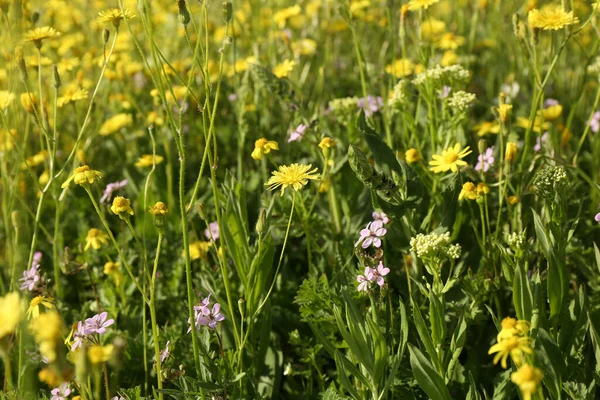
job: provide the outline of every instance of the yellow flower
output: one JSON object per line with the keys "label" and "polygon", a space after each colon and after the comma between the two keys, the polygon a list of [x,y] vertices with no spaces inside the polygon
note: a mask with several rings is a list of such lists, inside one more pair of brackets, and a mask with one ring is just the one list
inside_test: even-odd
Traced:
{"label": "yellow flower", "polygon": [[91,170],[88,165],[84,165],[79,167],[75,168],[73,175],[66,180],[61,186],[61,188],[69,187],[71,181],[81,186],[86,186],[90,185],[95,182],[96,179],[101,179],[103,175],[99,171],[95,170]]}
{"label": "yellow flower", "polygon": [[474,183],[470,182],[465,182],[467,183],[464,183],[461,191],[459,195],[459,200],[466,198],[470,200],[476,200],[479,196],[476,185]]}
{"label": "yellow flower", "polygon": [[63,95],[57,99],[57,103],[58,107],[62,107],[67,104],[77,101],[82,100],[87,100],[89,92],[85,89],[82,89],[76,86],[69,86]]}
{"label": "yellow flower", "polygon": [[95,228],[91,228],[88,232],[86,238],[86,244],[83,251],[87,251],[91,246],[95,250],[99,250],[103,245],[108,243],[109,236],[103,231]]}
{"label": "yellow flower", "polygon": [[87,354],[89,359],[92,364],[99,364],[105,362],[109,360],[112,354],[114,348],[115,347],[111,344],[104,346],[98,345],[94,345],[89,348]]}
{"label": "yellow flower", "polygon": [[385,68],[385,71],[396,78],[402,78],[408,76],[412,74],[414,70],[414,65],[410,59],[404,58],[396,59],[392,64],[388,64]]}
{"label": "yellow flower", "polygon": [[53,309],[54,307],[53,305],[54,299],[50,297],[40,296],[36,296],[31,300],[30,305],[28,309],[27,314],[28,319],[34,319],[39,317],[40,313],[40,304],[49,309]]}
{"label": "yellow flower", "polygon": [[111,207],[111,211],[115,214],[121,217],[125,217],[125,214],[134,215],[134,212],[130,205],[130,200],[124,197],[120,196],[116,196],[113,200],[112,206]]}
{"label": "yellow flower", "polygon": [[478,195],[482,195],[488,194],[490,190],[488,185],[486,183],[480,182],[477,186],[476,190]]}
{"label": "yellow flower", "polygon": [[439,36],[443,34],[446,28],[446,23],[440,20],[433,18],[428,18],[421,26],[421,37],[425,40],[437,40]]}
{"label": "yellow flower", "polygon": [[295,163],[288,166],[280,166],[278,171],[273,171],[272,176],[265,184],[269,190],[274,190],[281,187],[281,195],[283,195],[286,188],[290,186],[296,191],[300,190],[303,186],[307,184],[309,179],[319,179],[319,175],[317,174],[318,168],[311,170],[312,165],[306,165]]}
{"label": "yellow flower", "polygon": [[504,103],[499,106],[498,111],[502,122],[506,123],[511,110],[512,110],[513,106],[509,104]]}
{"label": "yellow flower", "polygon": [[456,64],[458,61],[458,55],[454,52],[449,50],[445,52],[444,53],[441,60],[440,61],[440,65],[444,67],[444,66],[448,66]]}
{"label": "yellow flower", "polygon": [[[559,118],[562,113],[563,108],[561,104],[557,104],[548,107],[542,110],[541,114],[542,114],[544,120],[551,121],[553,121]],[[538,112],[538,116],[540,114],[539,110]]]}
{"label": "yellow flower", "polygon": [[579,19],[573,15],[573,11],[567,12],[560,6],[556,5],[549,5],[544,7],[540,10],[536,9],[529,11],[528,16],[528,22],[531,27],[544,30],[558,30],[563,28],[566,26],[579,23]]}
{"label": "yellow flower", "polygon": [[167,214],[168,213],[168,209],[165,203],[160,201],[158,201],[155,205],[150,207],[149,209],[149,213],[155,216],[157,215],[161,215],[163,216]]}
{"label": "yellow flower", "polygon": [[519,203],[519,199],[518,197],[513,195],[513,196],[508,197],[508,199],[507,200],[509,205],[515,205]]}
{"label": "yellow flower", "polygon": [[3,90],[1,91],[0,92],[0,110],[4,110],[8,108],[13,101],[14,101],[16,97],[14,93],[13,93],[9,91]]}
{"label": "yellow flower", "polygon": [[50,387],[57,387],[60,383],[59,377],[53,369],[48,367],[40,370],[38,374],[38,378],[41,382],[45,383]]}
{"label": "yellow flower", "polygon": [[165,159],[161,156],[157,154],[154,158],[152,154],[146,154],[141,156],[135,164],[136,167],[149,167],[153,165],[153,163],[158,164],[163,163],[161,162]]}
{"label": "yellow flower", "polygon": [[296,62],[292,60],[287,59],[282,63],[278,64],[273,70],[273,74],[277,76],[279,78],[284,78],[288,76],[290,72],[295,68]]}
{"label": "yellow flower", "polygon": [[335,140],[329,137],[324,137],[320,142],[318,146],[323,150],[333,147],[335,144]]}
{"label": "yellow flower", "polygon": [[199,259],[206,260],[209,249],[213,243],[209,241],[197,241],[189,244],[189,249],[190,259],[195,260]]}
{"label": "yellow flower", "polygon": [[518,150],[517,143],[513,142],[508,142],[506,147],[505,154],[505,161],[509,163],[513,163],[516,159],[517,152]]}
{"label": "yellow flower", "polygon": [[286,8],[275,13],[272,18],[274,22],[278,25],[279,28],[284,28],[288,19],[292,18],[292,17],[300,15],[302,11],[301,7],[298,5],[294,5],[296,6]]}
{"label": "yellow flower", "polygon": [[64,332],[64,325],[62,319],[56,311],[50,311],[39,316],[31,321],[29,326],[40,349],[40,353],[51,363],[55,361],[57,357],[57,350],[61,344],[62,340],[61,339]]}
{"label": "yellow flower", "polygon": [[301,39],[296,41],[291,44],[292,50],[296,55],[311,55],[315,53],[317,48],[317,42],[311,39]]}
{"label": "yellow flower", "polygon": [[[544,120],[543,124],[540,117],[536,117],[534,121],[533,127],[532,130],[537,133],[539,133],[543,130],[545,131],[549,129],[550,128],[550,124]],[[517,126],[518,126],[524,129],[528,129],[530,125],[530,120],[526,117],[518,117],[516,122]]]}
{"label": "yellow flower", "polygon": [[439,2],[441,0],[410,0],[408,4],[408,8],[410,11],[414,11],[423,9],[427,9],[432,5]]}
{"label": "yellow flower", "polygon": [[[34,110],[38,110],[39,104],[39,102],[35,94],[30,92],[25,92],[20,94],[20,100],[21,104],[25,110],[31,114],[33,114]],[[44,103],[44,107],[45,109],[45,105]]]}
{"label": "yellow flower", "polygon": [[543,378],[543,374],[541,370],[532,366],[528,364],[525,364],[516,371],[511,374],[511,381],[517,385],[518,385],[521,392],[523,396],[523,400],[531,400],[531,395],[537,391],[538,386]]}
{"label": "yellow flower", "polygon": [[17,131],[14,129],[7,130],[5,129],[0,129],[0,152],[8,151],[12,150],[17,139]]}
{"label": "yellow flower", "polygon": [[24,40],[33,42],[36,47],[40,48],[42,44],[42,41],[49,38],[53,38],[60,35],[60,32],[56,31],[53,27],[44,26],[46,27],[38,27],[30,30],[26,32]]}
{"label": "yellow flower", "polygon": [[114,273],[120,271],[120,262],[115,262],[109,261],[105,263],[103,272],[105,273],[103,274],[109,275]]}
{"label": "yellow flower", "polygon": [[278,143],[274,141],[269,141],[265,138],[261,138],[255,141],[255,147],[251,155],[253,159],[257,160],[261,160],[264,154],[269,154],[271,150],[279,150]]}
{"label": "yellow flower", "polygon": [[412,164],[421,160],[422,159],[417,149],[413,148],[409,148],[405,153],[405,160],[408,164]]}
{"label": "yellow flower", "polygon": [[104,122],[99,130],[99,134],[103,136],[109,135],[118,131],[125,127],[127,127],[133,124],[133,120],[130,114],[121,113],[114,116]]}
{"label": "yellow flower", "polygon": [[102,23],[111,23],[117,27],[123,19],[131,19],[135,17],[133,13],[127,9],[124,9],[124,12],[117,8],[113,8],[105,11],[99,12],[98,21]]}
{"label": "yellow flower", "polygon": [[0,339],[12,333],[23,318],[24,314],[24,303],[18,292],[10,292],[3,297],[0,297]]}
{"label": "yellow flower", "polygon": [[472,130],[476,130],[479,137],[484,136],[489,133],[496,134],[500,133],[500,125],[496,122],[489,122],[485,121],[475,125]]}
{"label": "yellow flower", "polygon": [[500,342],[515,336],[526,336],[529,331],[530,327],[530,322],[523,320],[517,320],[511,317],[507,317],[502,320],[501,325],[501,330],[497,336],[497,341]]}
{"label": "yellow flower", "polygon": [[507,369],[507,359],[509,355],[515,364],[520,365],[525,354],[532,354],[533,350],[531,346],[531,338],[527,336],[520,337],[515,335],[514,337],[508,338],[490,347],[488,354],[498,353],[494,357],[493,363],[496,364],[500,360],[503,368]]}
{"label": "yellow flower", "polygon": [[[464,44],[465,38],[461,36],[456,35],[453,33],[449,32],[442,35],[436,42],[436,47],[437,47],[443,50],[455,50],[459,47]],[[427,25],[427,22],[424,23]]]}
{"label": "yellow flower", "polygon": [[458,172],[458,167],[467,165],[467,163],[461,159],[472,152],[468,146],[461,151],[461,145],[457,142],[454,147],[448,148],[442,151],[441,155],[435,154],[431,157],[434,159],[430,161],[428,165],[433,166],[429,169],[435,173],[446,172],[450,170],[455,173]]}

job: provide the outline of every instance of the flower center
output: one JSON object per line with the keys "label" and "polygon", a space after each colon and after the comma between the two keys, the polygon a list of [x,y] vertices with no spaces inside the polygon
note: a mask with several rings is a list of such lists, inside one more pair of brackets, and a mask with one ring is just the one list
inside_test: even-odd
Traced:
{"label": "flower center", "polygon": [[458,154],[451,152],[452,153],[447,153],[444,157],[444,162],[447,163],[453,163],[457,161],[458,159]]}

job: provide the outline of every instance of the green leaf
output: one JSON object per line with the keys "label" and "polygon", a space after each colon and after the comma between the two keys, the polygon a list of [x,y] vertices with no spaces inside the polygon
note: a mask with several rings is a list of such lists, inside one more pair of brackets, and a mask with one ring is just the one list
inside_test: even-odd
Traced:
{"label": "green leaf", "polygon": [[420,310],[416,304],[411,300],[412,307],[413,311],[413,315],[414,323],[420,338],[424,345],[427,352],[433,361],[439,371],[442,369],[439,359],[427,327],[423,318]]}
{"label": "green leaf", "polygon": [[371,335],[371,342],[374,348],[374,363],[373,384],[378,385],[382,378],[389,360],[388,347],[385,339],[381,333],[377,325],[370,316],[367,319],[367,326]]}
{"label": "green leaf", "polygon": [[367,186],[370,186],[370,181],[373,176],[374,172],[372,166],[370,165],[366,156],[359,148],[351,144],[348,149],[348,161],[352,170],[353,170],[357,177],[361,182]]}
{"label": "green leaf", "polygon": [[541,363],[544,376],[544,384],[552,395],[552,398],[558,398],[561,391],[562,379],[561,381],[562,371],[566,369],[564,359],[557,344],[552,339],[545,329],[539,328],[537,335],[536,344],[540,344],[542,346],[537,347],[536,356]]}
{"label": "green leaf", "polygon": [[451,358],[448,364],[447,370],[445,378],[446,382],[449,382],[453,374],[456,364],[464,346],[466,339],[466,332],[467,324],[463,316],[461,316],[452,337],[450,345]]}
{"label": "green leaf", "polygon": [[[335,304],[333,309],[338,328],[344,340],[348,345],[349,349],[358,360],[366,369],[372,373],[374,369],[374,357],[370,353],[370,347],[367,345],[366,338],[360,334],[355,334],[360,331],[360,327],[357,327],[355,322],[348,321],[348,328],[347,330],[346,322],[342,317],[341,310]],[[346,317],[348,317],[348,312],[346,312]],[[348,330],[351,329],[352,333]]]}
{"label": "green leaf", "polygon": [[338,371],[338,376],[342,384],[347,391],[356,399],[360,398],[356,389],[354,385],[350,381],[348,377],[348,373],[356,379],[358,379],[366,388],[371,388],[370,383],[364,376],[356,366],[345,356],[339,351],[335,351],[335,357],[336,367]]}
{"label": "green leaf", "polygon": [[539,215],[532,208],[533,219],[534,217],[534,223],[536,234],[536,236],[539,241],[541,246],[544,253],[547,257],[551,254],[552,250],[552,245],[551,247],[550,241],[547,235],[543,224]]}
{"label": "green leaf", "polygon": [[387,176],[391,176],[393,171],[399,174],[402,174],[399,164],[394,153],[381,138],[381,137],[366,120],[365,114],[361,111],[356,123],[357,129],[363,134],[375,160],[376,164]]}
{"label": "green leaf", "polygon": [[518,319],[530,321],[533,307],[533,295],[532,295],[529,281],[526,276],[526,274],[521,267],[522,266],[517,265],[514,272],[513,287],[513,302],[516,314]]}
{"label": "green leaf", "polygon": [[451,230],[455,222],[459,203],[458,197],[462,188],[462,178],[460,173],[457,173],[448,184],[446,184],[442,190],[441,196],[444,200],[442,207],[442,218],[438,226],[444,230]]}
{"label": "green leaf", "polygon": [[249,240],[242,217],[242,213],[239,201],[230,193],[228,193],[228,199],[225,213],[223,217],[221,226],[222,236],[224,239],[227,251],[232,258],[239,277],[245,287],[248,285],[248,275],[250,256]]}
{"label": "green leaf", "polygon": [[446,334],[445,312],[445,308],[442,303],[441,299],[430,290],[429,295],[430,316],[431,334],[434,345],[441,345],[443,341]]}
{"label": "green leaf", "polygon": [[409,344],[410,362],[413,373],[419,385],[431,399],[447,400],[451,399],[449,392],[443,380],[430,362],[421,352],[419,349],[411,344]]}
{"label": "green leaf", "polygon": [[248,315],[253,315],[260,301],[266,290],[265,290],[270,281],[273,268],[275,253],[275,246],[269,232],[261,237],[261,241],[258,246],[250,267],[250,271],[248,274],[248,286],[244,288],[246,291],[246,307]]}

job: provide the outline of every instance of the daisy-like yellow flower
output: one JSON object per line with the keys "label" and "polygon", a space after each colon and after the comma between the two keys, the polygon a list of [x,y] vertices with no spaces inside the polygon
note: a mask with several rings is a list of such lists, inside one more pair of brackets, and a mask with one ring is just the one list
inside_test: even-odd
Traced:
{"label": "daisy-like yellow flower", "polygon": [[516,196],[513,195],[508,197],[507,201],[509,205],[515,205],[519,203],[519,198]]}
{"label": "daisy-like yellow flower", "polygon": [[317,48],[317,42],[311,39],[301,39],[290,44],[295,55],[311,55],[315,53]]}
{"label": "daisy-like yellow flower", "polygon": [[80,88],[76,86],[69,86],[62,96],[57,99],[57,103],[58,107],[62,107],[67,104],[77,101],[82,100],[87,100],[89,92],[85,89]]}
{"label": "daisy-like yellow flower", "polygon": [[154,158],[152,154],[143,154],[138,160],[135,164],[136,167],[150,167],[154,164],[152,163],[159,164],[165,159],[161,156],[157,154]]}
{"label": "daisy-like yellow flower", "polygon": [[121,20],[125,19],[129,20],[135,17],[134,13],[127,9],[124,9],[124,12],[117,8],[113,8],[108,10],[99,12],[97,20],[102,23],[112,23],[116,27],[118,27],[121,21]]}
{"label": "daisy-like yellow flower", "polygon": [[0,297],[0,322],[0,339],[12,333],[23,318],[24,314],[24,303],[18,292],[11,292],[3,297]]}
{"label": "daisy-like yellow flower", "polygon": [[54,307],[53,302],[54,304],[54,299],[50,297],[40,296],[36,296],[30,301],[30,305],[27,311],[27,315],[28,319],[34,319],[39,317],[40,313],[40,305],[42,305],[48,309],[53,309]]}
{"label": "daisy-like yellow flower", "polygon": [[[35,94],[30,92],[25,92],[20,94],[20,102],[23,107],[28,113],[33,114],[35,109],[36,110],[37,110],[39,106],[39,102]],[[46,105],[44,101],[44,109]]]}
{"label": "daisy-like yellow flower", "polygon": [[256,160],[261,160],[264,154],[269,154],[271,150],[279,150],[278,143],[275,141],[270,141],[265,138],[261,138],[255,141],[255,147],[251,155],[252,158]]}
{"label": "daisy-like yellow flower", "polygon": [[303,12],[299,5],[294,5],[296,6],[286,8],[276,12],[277,13],[273,14],[272,20],[277,24],[279,28],[284,28],[288,19],[299,15]]}
{"label": "daisy-like yellow flower", "polygon": [[118,215],[122,218],[124,217],[128,217],[127,214],[134,215],[134,212],[130,205],[130,200],[124,197],[120,196],[116,196],[113,200],[112,207],[111,205],[111,210],[114,214]]}
{"label": "daisy-like yellow flower", "polygon": [[495,344],[489,348],[488,354],[498,353],[494,356],[493,363],[496,364],[500,361],[503,368],[507,369],[507,359],[509,355],[515,364],[521,365],[525,354],[532,354],[533,350],[531,344],[532,339],[527,336],[513,336]]}
{"label": "daisy-like yellow flower", "polygon": [[[562,105],[558,104],[555,104],[543,109],[541,112],[541,116],[542,115],[544,120],[549,121],[553,121],[557,119],[561,116],[563,109]],[[538,116],[540,115],[540,111],[538,111]]]}
{"label": "daisy-like yellow flower", "polygon": [[[548,130],[550,128],[550,124],[546,121],[542,122],[541,118],[537,117],[536,117],[534,121],[533,127],[532,130],[537,133],[539,133],[543,130],[544,131]],[[517,126],[527,130],[530,124],[530,120],[526,117],[518,117],[516,122]]]}
{"label": "daisy-like yellow flower", "polygon": [[7,130],[5,129],[0,129],[0,152],[8,151],[12,150],[17,139],[17,131],[14,129]]}
{"label": "daisy-like yellow flower", "polygon": [[14,93],[13,93],[9,91],[3,90],[1,91],[0,92],[0,110],[4,110],[8,108],[13,101],[14,101],[16,97]]}
{"label": "daisy-like yellow flower", "polygon": [[104,122],[99,130],[99,134],[103,136],[107,136],[133,124],[133,120],[131,114],[122,113],[114,116]]}
{"label": "daisy-like yellow flower", "polygon": [[477,186],[476,190],[478,195],[484,195],[488,194],[490,190],[488,185],[486,183],[482,182],[480,182]]}
{"label": "daisy-like yellow flower", "polygon": [[469,200],[475,200],[480,197],[479,196],[476,185],[474,183],[470,182],[465,182],[467,183],[464,183],[461,191],[458,198],[461,200],[465,198]]}
{"label": "daisy-like yellow flower", "polygon": [[103,245],[108,243],[109,236],[104,231],[95,228],[91,228],[88,232],[86,238],[86,244],[83,251],[87,251],[91,246],[95,250],[99,250]]}
{"label": "daisy-like yellow flower", "polygon": [[317,174],[318,168],[315,168],[311,170],[312,164],[306,165],[294,163],[288,166],[280,166],[278,171],[273,171],[272,176],[265,184],[269,190],[274,190],[281,187],[281,195],[283,195],[286,188],[290,186],[296,191],[300,190],[305,185],[312,179],[318,179],[321,177]]}
{"label": "daisy-like yellow flower", "polygon": [[536,392],[539,385],[543,378],[543,374],[541,370],[532,366],[528,364],[524,364],[515,372],[511,374],[511,381],[516,384],[519,388],[523,396],[523,400],[531,400],[531,395]]}
{"label": "daisy-like yellow flower", "polygon": [[441,0],[410,0],[408,4],[408,8],[410,11],[414,11],[423,9],[427,9],[434,4],[439,2]]}
{"label": "daisy-like yellow flower", "polygon": [[512,104],[508,104],[504,103],[498,107],[498,111],[501,121],[505,123],[507,122],[509,115],[513,107]]}
{"label": "daisy-like yellow flower", "polygon": [[110,358],[115,347],[111,344],[103,346],[99,345],[94,345],[89,348],[87,354],[89,359],[92,364],[99,364],[108,361]]}
{"label": "daisy-like yellow flower", "polygon": [[167,205],[163,202],[159,201],[153,206],[149,207],[149,213],[154,216],[158,215],[162,215],[163,216],[167,214],[168,210]]}
{"label": "daisy-like yellow flower", "polygon": [[105,275],[110,275],[119,271],[121,266],[120,262],[115,262],[109,261],[105,263],[103,271]]}
{"label": "daisy-like yellow flower", "polygon": [[62,337],[65,330],[64,324],[59,314],[54,310],[40,315],[31,321],[29,327],[32,332],[39,347],[41,354],[51,363],[55,361],[57,357],[57,351],[62,344]]}
{"label": "daisy-like yellow flower", "polygon": [[413,148],[409,148],[405,153],[405,160],[408,164],[412,164],[421,160],[422,159],[417,149]]}
{"label": "daisy-like yellow flower", "polygon": [[328,149],[334,146],[335,144],[335,140],[329,137],[324,137],[320,142],[318,146],[323,150]]}
{"label": "daisy-like yellow flower", "polygon": [[96,179],[101,179],[103,175],[100,171],[90,169],[88,165],[85,165],[75,168],[73,175],[66,180],[60,187],[63,188],[69,187],[72,180],[76,184],[82,186],[86,186],[90,185],[94,183]]}
{"label": "daisy-like yellow flower", "polygon": [[290,72],[295,68],[296,62],[292,60],[287,59],[282,63],[278,64],[273,70],[273,74],[277,76],[279,78],[284,78],[288,76]]}
{"label": "daisy-like yellow flower", "polygon": [[501,330],[497,336],[497,341],[500,342],[515,336],[526,336],[530,329],[530,323],[525,320],[518,320],[514,318],[510,317],[505,317],[501,322]]}
{"label": "daisy-like yellow flower", "polygon": [[455,146],[443,150],[441,154],[435,154],[431,157],[434,159],[430,161],[429,164],[431,166],[430,170],[436,173],[446,172],[450,170],[455,173],[458,172],[458,167],[467,165],[467,163],[461,159],[471,153],[470,147],[468,146],[461,151],[461,145],[457,142]]}
{"label": "daisy-like yellow flower", "polygon": [[559,5],[549,5],[544,7],[540,10],[536,9],[529,11],[528,16],[528,22],[531,27],[544,30],[558,30],[570,25],[579,23],[579,19],[573,15],[573,11],[567,12]]}
{"label": "daisy-like yellow flower", "polygon": [[393,61],[394,62],[385,66],[385,72],[397,78],[402,78],[411,75],[413,72],[415,67],[412,61],[406,58],[401,58]]}
{"label": "daisy-like yellow flower", "polygon": [[494,134],[498,134],[500,131],[500,124],[495,121],[493,122],[485,121],[475,125],[473,128],[473,130],[477,131],[477,135],[481,137],[482,136],[484,136],[489,133]]}
{"label": "daisy-like yellow flower", "polygon": [[25,41],[29,41],[33,42],[38,49],[41,48],[42,41],[46,39],[53,38],[60,35],[60,32],[51,27],[46,26],[44,27],[38,27],[30,30],[26,32],[24,39]]}
{"label": "daisy-like yellow flower", "polygon": [[207,258],[208,252],[213,243],[210,241],[197,241],[189,244],[189,252],[191,261],[199,259],[206,260]]}

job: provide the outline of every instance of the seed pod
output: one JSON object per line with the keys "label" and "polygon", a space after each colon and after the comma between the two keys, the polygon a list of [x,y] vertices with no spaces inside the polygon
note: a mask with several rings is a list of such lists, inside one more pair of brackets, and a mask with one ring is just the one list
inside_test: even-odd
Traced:
{"label": "seed pod", "polygon": [[223,13],[225,22],[228,23],[232,20],[233,12],[233,7],[231,1],[224,1],[223,4]]}

